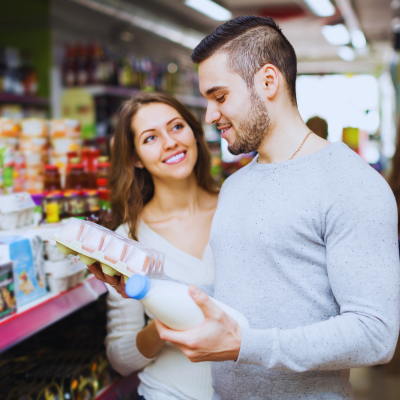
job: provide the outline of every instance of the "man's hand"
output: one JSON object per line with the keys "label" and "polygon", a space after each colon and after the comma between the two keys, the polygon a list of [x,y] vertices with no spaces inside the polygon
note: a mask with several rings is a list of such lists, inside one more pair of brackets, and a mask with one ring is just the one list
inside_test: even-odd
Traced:
{"label": "man's hand", "polygon": [[239,354],[241,342],[241,329],[236,321],[228,315],[219,307],[204,293],[192,284],[189,288],[189,293],[193,299],[202,310],[205,316],[205,321],[198,327],[185,331],[179,331],[171,330],[158,320],[155,320],[156,325],[160,338],[165,341],[169,341],[181,350],[192,362],[215,361],[237,360]]}
{"label": "man's hand", "polygon": [[104,274],[100,265],[98,262],[97,262],[88,267],[88,269],[94,274],[96,278],[110,285],[115,288],[120,295],[125,298],[129,298],[130,297],[126,295],[125,290],[125,285],[124,280],[122,276],[111,276]]}

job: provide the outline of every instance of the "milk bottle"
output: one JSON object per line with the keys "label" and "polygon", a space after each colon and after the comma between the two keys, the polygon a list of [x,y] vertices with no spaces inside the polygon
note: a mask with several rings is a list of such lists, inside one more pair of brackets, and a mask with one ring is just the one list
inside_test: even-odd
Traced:
{"label": "milk bottle", "polygon": [[[183,284],[166,280],[150,279],[147,276],[136,274],[129,278],[126,284],[125,289],[126,294],[133,299],[140,300],[146,309],[167,326],[172,329],[181,331],[191,329],[201,324],[205,319],[203,312],[194,301],[189,294],[187,286]],[[249,328],[248,322],[245,316],[239,312],[211,297],[212,301],[237,321],[241,328]]]}

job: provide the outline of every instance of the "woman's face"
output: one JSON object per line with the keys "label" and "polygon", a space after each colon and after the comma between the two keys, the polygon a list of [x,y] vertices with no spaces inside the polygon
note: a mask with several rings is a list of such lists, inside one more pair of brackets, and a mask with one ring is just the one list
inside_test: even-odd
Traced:
{"label": "woman's face", "polygon": [[174,108],[168,105],[161,103],[153,103],[141,107],[132,121],[132,128],[135,133],[134,138],[134,143],[141,162],[148,171],[155,177],[162,179],[175,179],[180,180],[189,177],[192,173],[197,160],[198,153],[196,141],[194,134],[190,126]]}

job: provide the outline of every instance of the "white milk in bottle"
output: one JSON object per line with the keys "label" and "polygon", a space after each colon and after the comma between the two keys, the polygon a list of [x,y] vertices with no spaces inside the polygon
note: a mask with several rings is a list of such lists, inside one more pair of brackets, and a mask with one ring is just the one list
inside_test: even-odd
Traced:
{"label": "white milk in bottle", "polygon": [[[202,311],[189,294],[187,285],[165,280],[151,279],[144,275],[136,274],[129,278],[126,284],[125,289],[126,294],[133,299],[140,300],[145,307],[158,319],[167,326],[172,329],[181,331],[191,329],[199,325],[204,321],[205,317]],[[210,299],[226,313],[235,319],[241,328],[249,328],[248,321],[244,315],[228,306],[210,297]]]}

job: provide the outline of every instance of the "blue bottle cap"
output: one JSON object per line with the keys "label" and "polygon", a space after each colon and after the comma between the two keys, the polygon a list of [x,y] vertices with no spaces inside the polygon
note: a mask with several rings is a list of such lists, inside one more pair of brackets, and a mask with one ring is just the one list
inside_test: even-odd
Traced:
{"label": "blue bottle cap", "polygon": [[150,288],[150,279],[146,276],[138,274],[135,274],[129,278],[126,283],[125,287],[125,291],[128,296],[134,299],[139,300],[145,297],[148,292]]}

